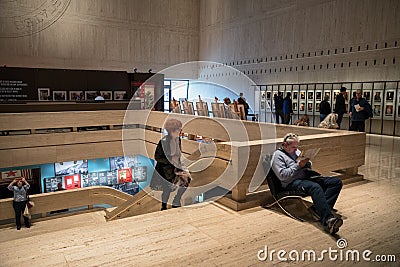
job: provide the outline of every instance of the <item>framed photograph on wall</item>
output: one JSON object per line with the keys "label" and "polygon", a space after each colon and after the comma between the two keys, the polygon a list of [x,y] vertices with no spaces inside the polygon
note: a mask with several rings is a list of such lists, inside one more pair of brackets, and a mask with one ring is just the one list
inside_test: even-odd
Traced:
{"label": "framed photograph on wall", "polygon": [[261,98],[260,96],[261,100],[265,100],[266,96],[266,92],[265,91],[261,91],[260,94]]}
{"label": "framed photograph on wall", "polygon": [[293,92],[293,100],[297,100],[298,98],[298,92]]}
{"label": "framed photograph on wall", "polygon": [[386,98],[385,100],[389,102],[393,102],[394,100],[394,91],[387,91],[386,94]]}
{"label": "framed photograph on wall", "polygon": [[297,102],[295,102],[291,105],[294,105],[292,107],[293,111],[297,111]]}
{"label": "framed photograph on wall", "polygon": [[308,92],[308,100],[313,100],[313,95],[314,97],[313,93],[314,92]]}
{"label": "framed photograph on wall", "polygon": [[96,91],[85,91],[85,99],[89,101],[94,101],[94,99],[95,99],[97,95],[96,96]]}
{"label": "framed photograph on wall", "polygon": [[50,99],[50,89],[48,88],[38,88],[38,100],[41,101],[49,101]]}
{"label": "framed photograph on wall", "polygon": [[373,113],[374,117],[380,117],[381,115],[381,105],[379,104],[374,104],[373,107]]}
{"label": "framed photograph on wall", "polygon": [[112,100],[112,91],[102,91],[100,92],[104,99],[107,100]]}
{"label": "framed photograph on wall", "polygon": [[266,94],[266,98],[269,99],[271,99],[271,92],[267,92]]}
{"label": "framed photograph on wall", "polygon": [[114,98],[112,99],[120,101],[121,100],[125,100],[127,98],[126,93],[126,91],[114,91]]}
{"label": "framed photograph on wall", "polygon": [[260,104],[260,109],[263,110],[265,109],[265,101],[261,101]]}
{"label": "framed photograph on wall", "polygon": [[373,98],[374,103],[376,103],[381,102],[382,92],[380,91],[376,91],[374,94],[374,100]]}
{"label": "framed photograph on wall", "polygon": [[317,102],[315,106],[315,112],[319,112],[320,110],[320,102]]}
{"label": "framed photograph on wall", "polygon": [[321,101],[322,99],[322,92],[320,91],[316,91],[316,101]]}
{"label": "framed photograph on wall", "polygon": [[364,90],[363,92],[363,96],[369,103],[371,100],[371,91],[369,90]]}
{"label": "framed photograph on wall", "polygon": [[385,116],[388,117],[392,117],[394,112],[393,107],[394,109],[393,104],[386,104],[385,109]]}
{"label": "framed photograph on wall", "polygon": [[305,102],[301,102],[300,105],[300,112],[303,112],[304,114],[305,108]]}
{"label": "framed photograph on wall", "polygon": [[56,101],[66,101],[67,99],[67,95],[66,91],[53,91],[53,100]]}
{"label": "framed photograph on wall", "polygon": [[307,110],[308,112],[312,112],[313,110],[313,103],[311,102],[307,104]]}
{"label": "framed photograph on wall", "polygon": [[340,93],[340,91],[338,90],[334,90],[333,93],[333,99],[335,102],[337,97]]}
{"label": "framed photograph on wall", "polygon": [[81,101],[85,100],[85,99],[83,91],[69,91],[69,100],[74,101]]}
{"label": "framed photograph on wall", "polygon": [[324,97],[327,96],[328,96],[328,100],[329,102],[331,98],[331,94],[330,91],[325,91],[324,93]]}
{"label": "framed photograph on wall", "polygon": [[306,98],[305,95],[305,91],[301,91],[300,94],[300,99],[305,99]]}

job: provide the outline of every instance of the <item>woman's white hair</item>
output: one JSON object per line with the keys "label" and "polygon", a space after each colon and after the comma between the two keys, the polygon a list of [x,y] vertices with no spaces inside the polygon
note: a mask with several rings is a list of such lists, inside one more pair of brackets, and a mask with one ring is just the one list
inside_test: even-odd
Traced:
{"label": "woman's white hair", "polygon": [[293,142],[299,142],[299,138],[296,134],[292,133],[289,133],[285,135],[283,139],[283,143],[285,143],[289,145]]}
{"label": "woman's white hair", "polygon": [[340,128],[336,122],[338,118],[338,114],[334,113],[330,113],[330,114],[326,116],[324,120],[318,125],[319,128],[334,129]]}

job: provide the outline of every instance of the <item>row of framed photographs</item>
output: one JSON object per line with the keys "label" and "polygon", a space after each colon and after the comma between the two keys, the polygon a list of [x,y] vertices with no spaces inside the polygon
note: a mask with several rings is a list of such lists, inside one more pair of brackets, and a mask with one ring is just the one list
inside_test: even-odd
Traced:
{"label": "row of framed photographs", "polygon": [[[57,91],[55,90],[51,92],[50,88],[38,88],[38,100],[41,101],[71,101],[94,100],[97,95],[97,91]],[[105,100],[126,100],[127,98],[126,91],[99,91]]]}
{"label": "row of framed photographs", "polygon": [[[291,97],[293,101],[301,100],[314,101],[321,101],[323,100],[323,96],[327,95],[331,100],[331,90],[327,91],[326,89],[324,93],[324,95],[322,90],[320,91],[313,91],[309,92],[303,91],[293,91]],[[263,91],[260,92],[261,96],[260,98],[262,102],[263,101],[267,100],[268,101],[273,101],[275,95],[277,95],[277,92]],[[340,92],[339,90],[334,90],[333,93],[333,100],[335,101],[337,96]],[[283,95],[284,98],[286,95],[286,91]]]}
{"label": "row of framed photographs", "polygon": [[[301,91],[300,92],[296,91],[292,92],[292,100],[299,100],[297,99],[304,100],[313,101],[314,99],[314,92],[315,94],[315,101],[322,101],[322,95],[327,96],[331,99],[331,90],[325,90],[324,93],[321,91],[313,91],[309,92]],[[278,92],[273,92],[261,91],[261,101],[266,100],[273,100],[273,98]],[[384,101],[391,102],[395,100],[396,90],[387,90],[385,96]],[[385,91],[381,90],[375,90],[373,100],[373,102],[382,102],[382,97]],[[371,102],[371,97],[372,91],[370,90],[363,90],[363,96],[367,101]],[[335,102],[337,95],[341,92],[338,90],[333,90],[333,99]],[[346,101],[349,99],[347,94]]]}
{"label": "row of framed photographs", "polygon": [[[292,108],[294,112],[300,112],[305,113],[305,112],[309,113],[313,113],[314,112],[319,113],[320,103],[321,102],[310,102],[300,101],[300,103],[298,103],[297,101],[292,103]],[[265,110],[266,102],[262,100],[260,106],[261,110]],[[334,103],[332,109],[333,110],[334,108]]]}
{"label": "row of framed photographs", "polygon": [[[333,111],[334,110],[336,98],[340,91],[338,90],[329,90],[321,91],[294,91],[292,92],[293,111],[303,114],[312,114],[319,113],[319,106],[323,96],[327,95]],[[375,119],[379,119],[382,115],[385,118],[391,118],[395,115],[396,99],[396,90],[363,90],[363,96],[371,105],[373,109]],[[275,91],[260,91],[260,107],[261,111],[270,110],[274,111],[274,96],[278,93]],[[398,95],[396,119],[400,119],[400,93]],[[348,113],[349,107],[349,95],[353,95],[356,90],[354,89],[346,95],[346,108]],[[286,96],[286,92],[284,92],[283,97]]]}

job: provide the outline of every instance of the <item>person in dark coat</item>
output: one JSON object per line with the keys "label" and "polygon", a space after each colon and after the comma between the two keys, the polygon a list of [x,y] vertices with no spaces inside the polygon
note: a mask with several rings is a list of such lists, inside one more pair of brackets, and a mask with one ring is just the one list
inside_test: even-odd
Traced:
{"label": "person in dark coat", "polygon": [[329,96],[327,95],[325,95],[324,100],[321,101],[320,106],[320,122],[322,122],[325,118],[328,115],[332,112],[331,109],[330,103],[328,102],[329,98]]}
{"label": "person in dark coat", "polygon": [[291,115],[293,114],[292,103],[291,97],[291,93],[289,92],[287,92],[287,94],[283,101],[283,108],[284,120],[284,124],[289,124],[290,122]]}
{"label": "person in dark coat", "polygon": [[249,113],[249,107],[248,102],[247,104],[245,97],[244,99],[243,93],[240,93],[238,100],[237,98],[238,104],[242,104],[244,107],[245,115],[247,121],[248,111]]}
{"label": "person in dark coat", "polygon": [[341,87],[340,92],[341,93],[337,95],[336,99],[334,112],[338,114],[338,118],[337,123],[340,130],[340,126],[342,121],[343,116],[346,112],[346,107],[345,98],[347,94],[346,90],[348,89],[345,87]]}
{"label": "person in dark coat", "polygon": [[366,99],[362,97],[362,91],[363,90],[360,89],[356,90],[356,98],[351,101],[351,105],[349,115],[351,118],[351,125],[350,129],[351,131],[355,131],[364,132],[365,130],[365,120],[372,118],[373,115],[371,106]]}
{"label": "person in dark coat", "polygon": [[[156,164],[155,169],[150,186],[153,189],[163,191],[162,196],[162,205],[161,210],[166,210],[169,197],[171,193],[177,189],[177,193],[174,198],[172,204],[173,208],[181,206],[181,199],[189,184],[190,180],[188,172],[184,171],[181,162],[181,139],[179,138],[182,126],[182,123],[176,119],[168,119],[165,124],[164,127],[168,134],[159,141],[156,149],[154,157],[157,163]],[[175,184],[177,175],[188,179],[186,183],[182,183],[178,186]]]}
{"label": "person in dark coat", "polygon": [[283,104],[283,99],[282,92],[278,92],[278,94],[276,95],[274,95],[275,113],[276,115],[276,123],[279,124],[279,118],[281,118],[281,122],[283,123],[284,121]]}

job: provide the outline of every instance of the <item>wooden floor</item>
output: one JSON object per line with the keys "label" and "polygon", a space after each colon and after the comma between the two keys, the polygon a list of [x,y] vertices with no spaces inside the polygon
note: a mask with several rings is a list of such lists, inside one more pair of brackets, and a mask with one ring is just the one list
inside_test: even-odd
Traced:
{"label": "wooden floor", "polygon": [[[104,218],[104,212],[100,211],[37,222],[29,229],[23,228],[19,231],[10,227],[0,229],[0,266],[175,266],[271,266],[271,260],[259,261],[256,254],[267,245],[269,251],[274,250],[297,251],[301,254],[303,250],[314,250],[320,256],[321,251],[332,249],[342,251],[344,256],[348,250],[359,250],[360,260],[356,266],[400,266],[400,138],[367,136],[366,165],[359,169],[365,176],[366,181],[346,186],[343,190],[336,206],[345,221],[337,237],[326,234],[318,223],[312,221],[300,222],[287,217],[278,211],[256,208],[236,213],[215,203],[206,203],[107,222]],[[380,263],[363,261],[361,253],[365,250],[372,250],[371,259],[378,255],[395,255],[397,262]],[[273,263],[282,266],[292,265],[303,266],[321,266],[322,262],[304,261],[279,262],[277,253],[273,253]],[[328,254],[324,254],[324,266],[349,266],[354,261],[331,261]],[[347,247],[341,250],[337,246],[336,241],[339,237],[347,240]]]}

